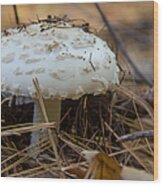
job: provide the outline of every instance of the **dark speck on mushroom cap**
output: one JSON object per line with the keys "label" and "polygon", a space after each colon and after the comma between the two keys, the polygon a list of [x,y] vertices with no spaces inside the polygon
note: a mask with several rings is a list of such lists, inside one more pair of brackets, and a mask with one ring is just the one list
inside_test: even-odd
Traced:
{"label": "dark speck on mushroom cap", "polygon": [[22,95],[28,97],[35,97],[35,92],[32,80],[33,78],[37,77],[40,85],[42,93],[45,98],[54,98],[63,99],[68,98],[77,99],[84,94],[95,94],[93,95],[104,93],[113,85],[119,83],[119,69],[116,62],[115,55],[103,40],[92,34],[84,32],[81,28],[72,27],[67,24],[62,26],[67,28],[58,28],[54,27],[40,32],[41,24],[45,25],[48,23],[40,23],[38,24],[32,24],[26,27],[24,31],[20,32],[16,29],[9,29],[10,34],[6,36],[2,34],[2,44],[1,48],[2,60],[2,83],[3,81],[2,93],[7,91],[13,94]]}

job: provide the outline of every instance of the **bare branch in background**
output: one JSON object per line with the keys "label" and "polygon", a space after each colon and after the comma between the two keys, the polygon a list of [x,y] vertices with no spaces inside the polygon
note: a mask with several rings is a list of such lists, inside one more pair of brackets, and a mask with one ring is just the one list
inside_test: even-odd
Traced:
{"label": "bare branch in background", "polygon": [[130,57],[127,52],[125,48],[120,40],[115,33],[114,30],[111,25],[108,19],[103,12],[98,3],[95,3],[95,5],[101,16],[101,17],[105,24],[109,32],[110,32],[112,36],[116,46],[125,58],[130,65],[131,65],[135,72],[138,76],[139,77],[143,80],[144,80],[145,83],[151,87],[153,86],[153,83],[146,78],[142,72],[140,72],[140,71]]}

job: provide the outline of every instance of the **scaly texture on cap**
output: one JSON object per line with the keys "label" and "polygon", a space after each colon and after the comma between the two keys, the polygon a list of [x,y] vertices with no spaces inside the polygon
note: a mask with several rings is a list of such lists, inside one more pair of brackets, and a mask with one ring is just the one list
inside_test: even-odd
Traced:
{"label": "scaly texture on cap", "polygon": [[32,81],[33,78],[37,77],[40,84],[42,94],[45,99],[52,98],[64,99],[66,98],[77,99],[86,94],[93,94],[95,95],[104,94],[111,86],[119,83],[119,77],[118,79],[119,69],[116,60],[115,55],[103,40],[102,40],[93,34],[84,32],[82,28],[73,27],[67,23],[61,23],[56,26],[52,23],[43,22],[45,23],[30,24],[20,31],[16,28],[6,30],[7,34],[2,33],[1,45],[2,63],[2,89],[1,87],[2,92],[7,92],[16,95],[35,98],[35,90]]}

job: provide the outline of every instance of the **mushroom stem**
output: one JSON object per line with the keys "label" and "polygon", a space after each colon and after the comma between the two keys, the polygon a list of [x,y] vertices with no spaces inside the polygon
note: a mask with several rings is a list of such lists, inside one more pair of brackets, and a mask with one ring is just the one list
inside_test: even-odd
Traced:
{"label": "mushroom stem", "polygon": [[[59,123],[60,119],[61,111],[61,101],[56,99],[52,100],[48,99],[43,101],[45,102],[44,103],[48,118],[49,122],[53,122]],[[40,106],[37,100],[34,103],[34,112],[33,121],[34,125],[41,122],[44,122],[44,119],[41,111]],[[41,139],[48,136],[48,133],[46,129],[42,129],[38,131],[33,131],[31,134],[31,142],[29,143],[33,144],[36,143]],[[38,148],[34,150],[39,150]],[[57,128],[58,129],[59,125]]]}

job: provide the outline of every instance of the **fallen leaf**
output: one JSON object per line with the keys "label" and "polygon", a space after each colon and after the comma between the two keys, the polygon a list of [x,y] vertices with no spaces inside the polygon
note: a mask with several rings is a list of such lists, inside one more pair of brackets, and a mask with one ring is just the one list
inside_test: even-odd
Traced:
{"label": "fallen leaf", "polygon": [[148,173],[143,170],[140,170],[135,168],[123,166],[121,165],[116,161],[108,156],[107,154],[96,151],[83,151],[82,153],[89,164],[87,172],[84,178],[87,179],[92,179],[111,180],[132,180],[145,181],[149,181],[153,180],[153,175]]}
{"label": "fallen leaf", "polygon": [[85,176],[85,179],[101,179],[108,180],[106,179],[113,180],[121,179],[120,175],[122,167],[120,166],[118,162],[108,157],[107,154],[103,153],[97,153],[97,151],[93,152],[92,153],[92,159],[91,156],[91,150],[89,154],[89,152],[86,153],[85,151],[83,154],[86,154],[86,158],[87,158],[89,163],[89,167],[87,172]]}

